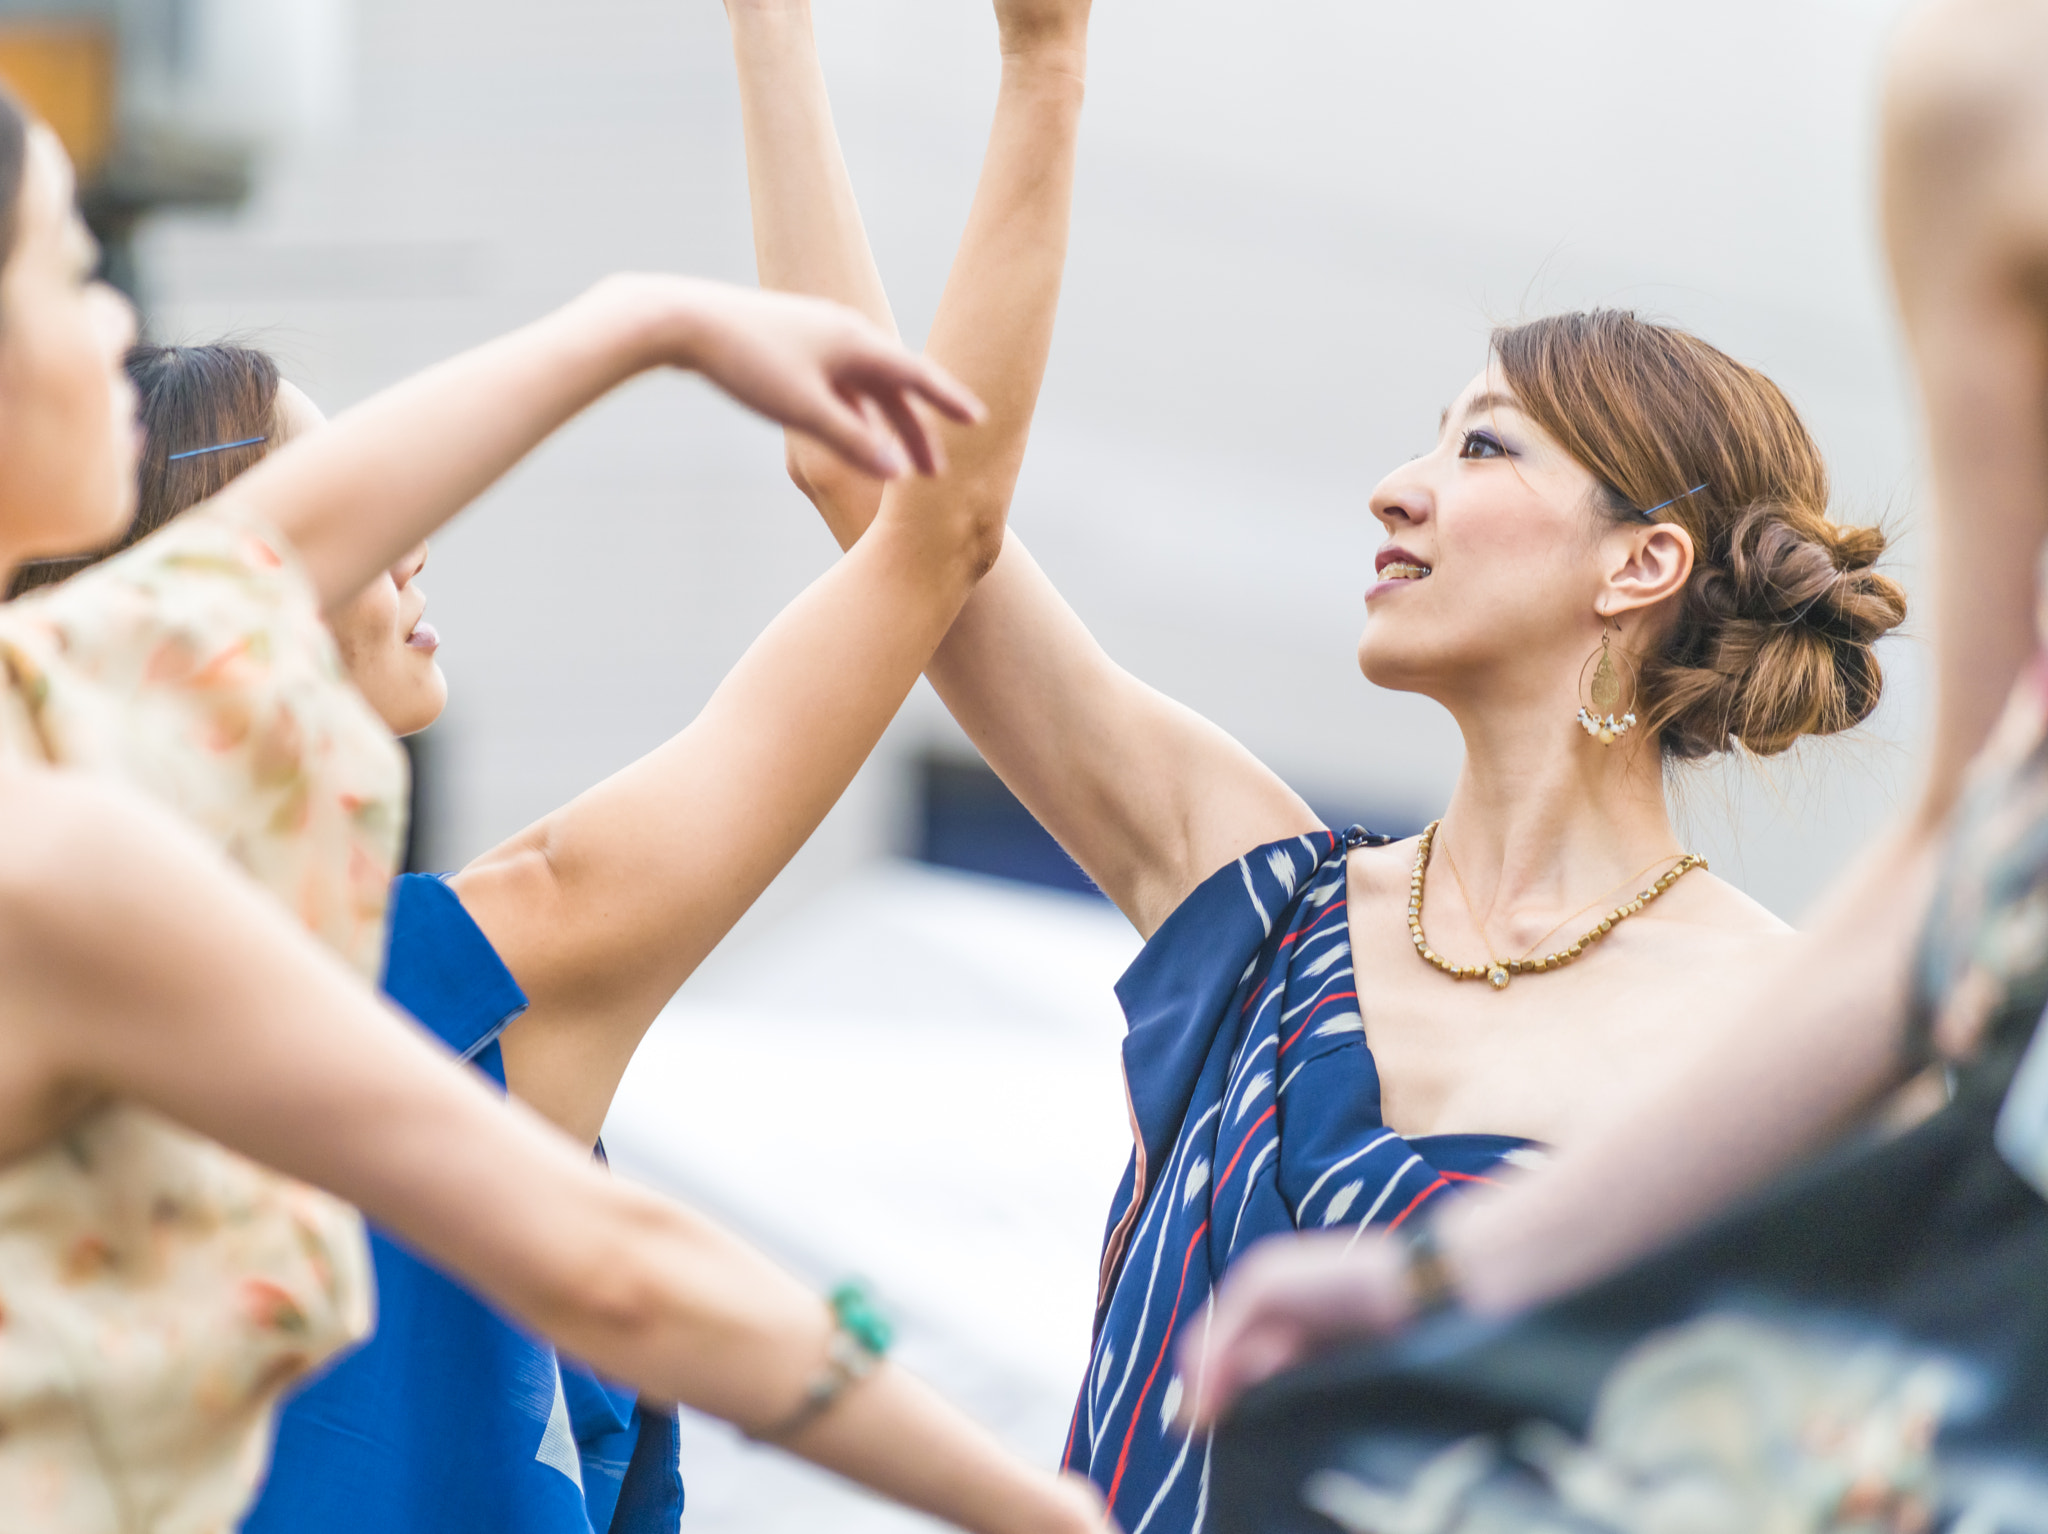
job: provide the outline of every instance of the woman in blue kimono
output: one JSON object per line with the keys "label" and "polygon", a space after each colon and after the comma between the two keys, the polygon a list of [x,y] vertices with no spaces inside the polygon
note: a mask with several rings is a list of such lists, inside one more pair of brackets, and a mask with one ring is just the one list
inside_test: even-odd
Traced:
{"label": "woman in blue kimono", "polygon": [[[404,875],[393,892],[385,990],[463,1059],[582,1142],[592,1146],[636,1044],[670,997],[802,844],[872,749],[994,549],[933,541],[927,546],[828,574],[787,608],[681,734],[451,876]],[[682,1507],[674,1410],[612,1387],[508,1322],[470,1291],[373,1229],[380,1314],[375,1337],[297,1395],[282,1412],[270,1477],[244,1527],[252,1534],[365,1530],[420,1534],[672,1534]],[[1063,249],[1042,243],[997,261],[1007,217],[1067,197],[1064,179],[1018,188],[997,163],[992,191],[963,236],[963,279],[950,290],[929,349],[971,377],[989,367],[961,354],[967,340],[1002,362],[981,427],[957,441],[943,476],[910,493],[944,495],[965,511],[944,525],[999,526],[1016,478],[1050,338],[1050,301]],[[319,410],[255,350],[215,346],[137,349],[130,361],[148,435],[133,541],[215,494],[277,447],[319,429]],[[424,730],[447,700],[420,576],[429,552],[420,544],[329,620],[352,679],[396,734]],[[1034,101],[1006,87],[994,128],[999,149],[1039,130]],[[63,578],[90,559],[31,566],[20,585]],[[1090,1493],[1075,1486],[1063,1514],[1090,1522]],[[1043,1520],[1047,1510],[1018,1499],[1008,1516]],[[958,1480],[962,1466],[933,1465],[933,1477]]]}
{"label": "woman in blue kimono", "polygon": [[[1836,883],[1813,929],[1781,968],[1752,978],[1756,993],[1718,1047],[1563,1154],[1544,1179],[1458,1206],[1435,1234],[1440,1293],[1490,1317],[1520,1312],[1573,1293],[1747,1206],[1783,1202],[1794,1170],[1882,1107],[1939,1106],[1944,1092],[1922,1093],[1930,1056],[1952,1071],[2011,1075],[2016,1047],[2032,1037],[2048,996],[2043,719],[2048,702],[2048,610],[2041,557],[2048,534],[2048,292],[2039,283],[2048,253],[2048,4],[1936,0],[1903,25],[1889,60],[1881,170],[1891,279],[1925,403],[1937,606],[1935,715],[1918,799]],[[1210,1420],[1250,1383],[1338,1343],[1399,1330],[1418,1310],[1409,1254],[1398,1241],[1368,1240],[1347,1251],[1310,1239],[1273,1244],[1223,1291],[1201,1420]],[[2048,1181],[2048,1139],[2010,1157],[2018,1174]],[[1874,1223],[1885,1211],[1865,1206],[1850,1215]]]}
{"label": "woman in blue kimono", "polygon": [[[1690,335],[1612,311],[1561,316],[1497,332],[1484,367],[1443,413],[1433,449],[1384,476],[1369,501],[1387,536],[1362,584],[1369,617],[1358,659],[1369,683],[1435,699],[1461,727],[1467,754],[1440,821],[1408,841],[1326,827],[1290,787],[1220,728],[1127,674],[1104,653],[1014,535],[932,659],[927,675],[987,761],[1148,940],[1120,985],[1134,1154],[1108,1215],[1093,1353],[1072,1424],[1066,1462],[1094,1479],[1129,1534],[1181,1534],[1202,1525],[1210,1447],[1175,1424],[1185,1392],[1177,1346],[1227,1267],[1257,1240],[1297,1229],[1399,1228],[1452,1196],[1570,1144],[1699,1047],[1743,976],[1787,948],[1790,929],[1690,857],[1670,822],[1664,766],[1737,749],[1764,755],[1856,724],[1875,706],[1882,682],[1872,643],[1904,617],[1900,588],[1874,569],[1884,537],[1831,521],[1825,466],[1793,408],[1771,381]],[[890,319],[837,148],[800,0],[731,0],[764,283],[831,296]],[[1049,97],[1079,92],[1086,3],[1041,3],[1006,48],[1006,70]],[[844,545],[869,523],[880,489],[792,440],[792,467]],[[1020,148],[1031,164],[1058,164],[1065,142]],[[1063,205],[1038,230],[1063,230]]]}

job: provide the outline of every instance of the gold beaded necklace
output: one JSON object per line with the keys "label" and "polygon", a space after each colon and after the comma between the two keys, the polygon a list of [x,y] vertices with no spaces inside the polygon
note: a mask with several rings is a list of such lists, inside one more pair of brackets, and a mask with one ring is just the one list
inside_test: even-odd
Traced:
{"label": "gold beaded necklace", "polygon": [[1614,925],[1639,912],[1694,868],[1707,869],[1706,859],[1687,852],[1653,884],[1616,908],[1570,945],[1540,958],[1490,959],[1486,965],[1458,965],[1435,952],[1425,936],[1421,917],[1427,870],[1433,844],[1442,821],[1430,823],[1420,837],[1411,878],[1408,923],[1415,950],[1424,961],[1456,981],[1486,979],[1496,991],[1505,990],[1514,974],[1555,970],[1573,962],[1612,931]]}

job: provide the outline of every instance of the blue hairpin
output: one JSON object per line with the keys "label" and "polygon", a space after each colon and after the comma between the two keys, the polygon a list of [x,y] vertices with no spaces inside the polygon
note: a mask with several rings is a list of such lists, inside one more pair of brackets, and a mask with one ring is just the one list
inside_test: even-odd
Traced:
{"label": "blue hairpin", "polygon": [[267,441],[267,436],[257,436],[239,440],[196,449],[188,450],[168,455],[165,462],[177,461],[263,443]]}
{"label": "blue hairpin", "polygon": [[1710,482],[1703,482],[1682,493],[1637,514],[1646,521],[1651,520],[1656,512],[1663,510],[1676,502],[1707,488]]}

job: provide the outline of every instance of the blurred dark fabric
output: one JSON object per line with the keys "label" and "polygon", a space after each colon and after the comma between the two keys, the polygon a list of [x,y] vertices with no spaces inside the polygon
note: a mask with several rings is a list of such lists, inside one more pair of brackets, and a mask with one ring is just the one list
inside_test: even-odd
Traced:
{"label": "blurred dark fabric", "polygon": [[1464,1534],[1513,1529],[1747,1534],[1766,1527],[1887,1531],[2048,1529],[2048,1203],[2008,1167],[1993,1144],[1994,1124],[2026,1034],[1962,1072],[1950,1106],[1901,1139],[1850,1145],[1632,1271],[1505,1325],[1445,1315],[1397,1342],[1329,1356],[1253,1391],[1218,1434],[1210,1528],[1217,1534],[1328,1534],[1334,1527],[1397,1534]]}

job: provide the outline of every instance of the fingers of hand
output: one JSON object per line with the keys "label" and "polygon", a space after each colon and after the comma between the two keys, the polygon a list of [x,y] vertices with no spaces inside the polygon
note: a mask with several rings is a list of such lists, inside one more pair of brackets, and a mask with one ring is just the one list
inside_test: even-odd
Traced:
{"label": "fingers of hand", "polygon": [[897,479],[908,471],[909,464],[886,428],[879,422],[866,399],[851,399],[827,389],[817,404],[810,421],[795,423],[818,437],[854,467],[882,479]]}
{"label": "fingers of hand", "polygon": [[920,474],[934,476],[944,473],[945,461],[942,446],[936,437],[928,431],[906,395],[896,390],[886,390],[874,396],[874,404],[886,417],[895,437],[901,444]]}
{"label": "fingers of hand", "polygon": [[913,355],[906,383],[909,388],[949,419],[962,424],[979,424],[987,418],[988,408],[975,394],[939,365],[923,357]]}

